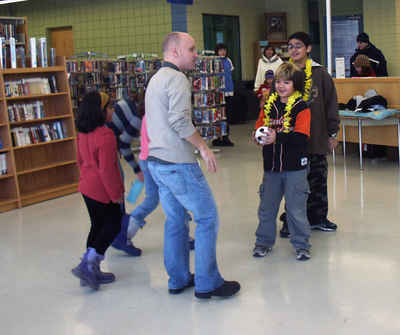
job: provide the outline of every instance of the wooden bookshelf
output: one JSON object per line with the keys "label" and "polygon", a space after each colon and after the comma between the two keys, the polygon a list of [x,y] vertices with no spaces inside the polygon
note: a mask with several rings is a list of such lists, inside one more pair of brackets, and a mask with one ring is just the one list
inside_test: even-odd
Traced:
{"label": "wooden bookshelf", "polygon": [[[76,192],[78,187],[79,173],[76,160],[76,134],[64,57],[57,57],[56,66],[43,68],[29,68],[0,70],[0,136],[3,146],[0,153],[6,153],[8,172],[4,175],[0,175],[0,186],[2,190],[0,198],[0,212],[17,208]],[[11,135],[11,130],[16,127],[33,127],[49,123],[61,121],[65,137],[45,142],[34,143],[21,146],[16,146]],[[5,97],[5,82],[28,78],[41,77],[48,77],[55,75],[58,93],[11,97]],[[14,121],[10,122],[7,107],[14,104],[29,103],[39,101],[43,102],[44,117],[38,119]]]}

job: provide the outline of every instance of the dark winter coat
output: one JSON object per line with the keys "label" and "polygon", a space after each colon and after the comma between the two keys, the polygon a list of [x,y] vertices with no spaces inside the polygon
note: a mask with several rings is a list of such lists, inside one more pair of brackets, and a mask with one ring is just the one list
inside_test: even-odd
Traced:
{"label": "dark winter coat", "polygon": [[356,58],[359,54],[363,54],[369,57],[372,66],[377,77],[383,77],[388,76],[386,60],[382,52],[371,43],[367,47],[361,50],[357,48],[355,53],[353,55],[350,60],[350,73],[351,77],[358,77],[359,75],[356,70],[353,64]]}

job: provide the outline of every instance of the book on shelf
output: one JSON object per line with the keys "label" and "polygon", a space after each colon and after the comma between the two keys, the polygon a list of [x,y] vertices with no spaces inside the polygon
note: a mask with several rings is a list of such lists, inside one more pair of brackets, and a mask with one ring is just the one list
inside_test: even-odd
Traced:
{"label": "book on shelf", "polygon": [[44,37],[43,37],[39,39],[39,48],[38,46],[39,52],[39,63],[41,67],[48,67],[47,48],[47,39]]}
{"label": "book on shelf", "polygon": [[11,135],[13,143],[15,147],[33,144],[45,142],[49,142],[53,140],[57,140],[67,138],[67,133],[63,125],[62,121],[54,121],[56,122],[44,123],[36,126],[26,127],[16,127],[11,129]]}
{"label": "book on shelf", "polygon": [[17,66],[21,68],[25,68],[26,66],[25,48],[26,47],[20,46],[18,48],[17,46],[16,52],[17,62]]}
{"label": "book on shelf", "polygon": [[44,102],[39,100],[32,103],[16,104],[8,105],[8,113],[10,122],[14,122],[32,120],[40,119],[45,117],[44,106]]}
{"label": "book on shelf", "polygon": [[17,64],[16,47],[16,42],[14,37],[12,37],[9,39],[10,49],[10,56],[11,68],[17,68]]}
{"label": "book on shelf", "polygon": [[3,143],[0,137],[0,149],[3,149],[4,148]]}
{"label": "book on shelf", "polygon": [[7,97],[13,97],[35,95],[42,95],[46,94],[57,93],[56,77],[53,75],[45,78],[27,78],[18,80],[10,81],[5,82],[5,92]]}
{"label": "book on shelf", "polygon": [[0,57],[1,62],[0,63],[1,68],[4,69],[7,67],[7,49],[5,45],[5,41],[4,37],[1,37],[0,40],[0,44],[1,48]]}
{"label": "book on shelf", "polygon": [[31,39],[30,37],[29,44],[30,48],[31,66],[32,68],[36,68],[37,66],[37,50],[36,39],[37,38],[33,37]]}
{"label": "book on shelf", "polygon": [[7,157],[5,153],[0,153],[0,174],[2,175],[6,175],[8,173],[7,158]]}

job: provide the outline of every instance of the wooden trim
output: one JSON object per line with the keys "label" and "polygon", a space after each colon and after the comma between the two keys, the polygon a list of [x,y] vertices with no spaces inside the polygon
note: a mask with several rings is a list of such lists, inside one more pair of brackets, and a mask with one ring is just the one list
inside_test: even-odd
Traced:
{"label": "wooden trim", "polygon": [[38,146],[46,145],[56,143],[67,141],[71,141],[75,140],[75,137],[68,137],[68,138],[56,140],[54,140],[46,142],[42,142],[28,145],[20,146],[13,147],[13,150],[17,150],[29,148],[33,147]]}
{"label": "wooden trim", "polygon": [[37,73],[41,74],[39,73],[63,72],[65,67],[61,66],[54,66],[52,67],[47,67],[27,68],[23,68],[11,69],[9,68],[1,70],[2,71],[4,75],[26,74]]}
{"label": "wooden trim", "polygon": [[18,199],[14,199],[2,200],[0,198],[0,212],[11,211],[9,210],[15,209],[19,207],[19,201]]}
{"label": "wooden trim", "polygon": [[71,183],[73,184],[59,185],[55,187],[47,188],[24,194],[21,194],[21,202],[22,206],[24,206],[32,204],[57,197],[74,193],[78,191],[78,183]]}
{"label": "wooden trim", "polygon": [[17,172],[18,177],[20,175],[28,174],[40,171],[54,168],[69,165],[75,164],[78,162],[75,160],[71,160],[73,161],[68,161],[56,163],[40,167],[23,171]]}
{"label": "wooden trim", "polygon": [[41,123],[47,121],[62,119],[70,118],[72,116],[68,114],[66,114],[64,115],[57,116],[51,117],[47,117],[38,119],[26,120],[22,121],[10,122],[10,125],[13,126],[21,125],[25,124],[34,123]]}
{"label": "wooden trim", "polygon": [[8,174],[4,175],[0,175],[0,179],[5,179],[14,177],[14,174]]}
{"label": "wooden trim", "polygon": [[6,101],[14,101],[21,100],[34,99],[45,98],[49,97],[62,96],[67,95],[67,92],[60,92],[58,93],[45,94],[37,95],[22,96],[10,97],[6,97]]}
{"label": "wooden trim", "polygon": [[8,148],[2,148],[4,149],[0,149],[0,153],[7,152],[8,152],[12,149]]}

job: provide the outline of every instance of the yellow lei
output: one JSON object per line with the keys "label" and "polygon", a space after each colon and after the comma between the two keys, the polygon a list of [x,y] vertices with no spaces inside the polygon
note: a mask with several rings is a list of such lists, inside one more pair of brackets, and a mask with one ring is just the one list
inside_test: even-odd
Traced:
{"label": "yellow lei", "polygon": [[[305,81],[303,99],[306,103],[310,98],[310,96],[312,84],[312,60],[307,58],[304,71],[306,76]],[[293,64],[293,60],[291,58],[290,60]]]}
{"label": "yellow lei", "polygon": [[[291,120],[291,114],[293,105],[297,99],[302,97],[302,95],[299,91],[295,91],[288,99],[288,101],[285,108],[285,113],[283,116],[283,130],[281,130],[285,133],[289,133],[291,130],[290,124]],[[272,105],[278,98],[278,94],[274,91],[269,97],[265,105],[264,110],[264,125],[268,127],[270,127],[270,116]]]}

